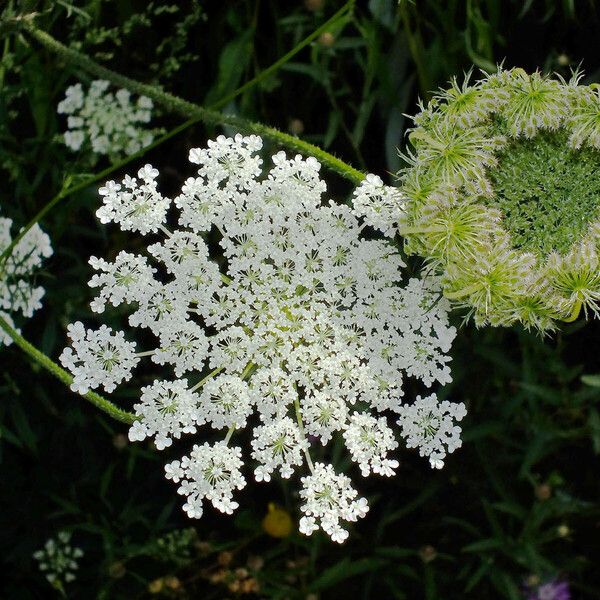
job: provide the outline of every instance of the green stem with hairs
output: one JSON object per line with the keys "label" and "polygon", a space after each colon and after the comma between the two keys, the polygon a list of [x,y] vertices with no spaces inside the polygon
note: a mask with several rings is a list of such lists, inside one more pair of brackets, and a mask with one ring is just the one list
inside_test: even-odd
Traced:
{"label": "green stem with hairs", "polygon": [[365,174],[317,146],[276,129],[257,122],[253,122],[238,116],[225,114],[212,109],[203,107],[178,97],[154,86],[136,81],[100,65],[88,57],[64,45],[50,35],[30,24],[24,24],[24,30],[39,43],[65,60],[100,78],[107,79],[117,86],[125,88],[137,94],[146,96],[162,106],[168,111],[197,119],[205,123],[215,125],[228,125],[242,131],[255,134],[295,151],[314,157],[328,168],[356,184],[360,183],[364,178]]}
{"label": "green stem with hairs", "polygon": [[443,233],[448,232],[449,228],[445,226],[431,226],[429,227],[404,227],[398,228],[398,234],[401,236],[412,234],[431,233]]}
{"label": "green stem with hairs", "polygon": [[[26,340],[13,328],[8,323],[1,315],[0,317],[0,327],[6,334],[10,336],[15,343],[20,348],[36,362],[62,382],[69,386],[73,383],[73,377],[47,356]],[[90,391],[80,395],[98,408],[113,418],[124,423],[129,424],[133,423],[136,419],[135,415],[118,407],[107,399],[94,392]]]}

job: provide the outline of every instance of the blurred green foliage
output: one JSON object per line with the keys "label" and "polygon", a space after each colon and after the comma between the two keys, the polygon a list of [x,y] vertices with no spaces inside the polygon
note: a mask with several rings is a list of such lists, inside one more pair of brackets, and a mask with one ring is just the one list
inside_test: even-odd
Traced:
{"label": "blurred green foliage", "polygon": [[[68,598],[204,598],[335,599],[340,597],[432,600],[521,598],[527,577],[563,576],[570,581],[575,599],[600,598],[600,403],[600,324],[595,321],[573,324],[546,340],[517,330],[484,330],[462,325],[454,351],[454,384],[443,392],[468,404],[463,446],[440,472],[431,472],[425,460],[404,451],[396,478],[366,482],[361,489],[373,507],[341,548],[318,536],[270,538],[261,527],[270,502],[296,517],[297,500],[285,484],[251,485],[239,495],[242,508],[234,519],[211,512],[195,524],[185,519],[173,488],[163,477],[164,457],[147,446],[127,443],[125,427],[98,413],[25,359],[15,347],[0,350],[0,557],[2,568],[0,598],[49,598],[53,594],[30,555],[61,527],[73,531],[73,542],[86,550],[77,581],[68,587]],[[399,167],[398,154],[418,98],[469,68],[493,69],[496,63],[567,72],[582,63],[588,81],[600,81],[600,63],[596,49],[599,21],[593,1],[503,0],[373,0],[357,3],[355,11],[267,79],[229,103],[225,110],[287,130],[320,145],[358,167],[388,177]],[[262,71],[313,31],[343,4],[329,0],[283,2],[252,0],[221,2],[118,0],[10,0],[0,6],[0,210],[18,223],[26,223],[66,182],[76,182],[92,169],[56,140],[65,125],[55,110],[69,83],[90,78],[36,45],[20,29],[21,20],[34,19],[38,26],[109,67],[203,105],[218,101]],[[56,251],[43,276],[47,292],[44,309],[24,326],[25,336],[54,358],[64,345],[66,323],[79,318],[90,323],[87,256],[111,256],[123,245],[122,234],[99,226],[95,219],[96,187],[92,186],[58,204],[40,225],[50,234]],[[186,151],[222,130],[198,125],[148,153],[146,160],[162,168],[167,189],[186,177]],[[113,396],[124,408],[132,405],[137,391],[128,388]],[[330,190],[343,202],[348,192],[347,184],[331,177]],[[160,113],[157,122],[168,131],[180,123],[179,117]],[[338,468],[348,468],[338,448],[334,450]]]}

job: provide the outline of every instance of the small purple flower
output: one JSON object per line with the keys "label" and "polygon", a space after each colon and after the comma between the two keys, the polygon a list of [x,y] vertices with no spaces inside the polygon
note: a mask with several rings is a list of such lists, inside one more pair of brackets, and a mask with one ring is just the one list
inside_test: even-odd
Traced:
{"label": "small purple flower", "polygon": [[571,597],[567,581],[551,580],[537,586],[535,589],[530,590],[527,600],[571,600]]}

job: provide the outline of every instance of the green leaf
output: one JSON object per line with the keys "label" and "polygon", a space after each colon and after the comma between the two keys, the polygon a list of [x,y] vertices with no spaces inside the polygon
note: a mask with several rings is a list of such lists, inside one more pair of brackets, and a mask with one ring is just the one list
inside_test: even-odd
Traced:
{"label": "green leaf", "polygon": [[206,105],[210,105],[225,96],[236,88],[239,84],[253,54],[252,49],[252,40],[254,33],[253,28],[248,28],[238,37],[234,39],[224,46],[219,59],[218,73],[215,85],[209,91],[205,100]]}
{"label": "green leaf", "polygon": [[344,558],[343,560],[324,571],[309,587],[310,591],[314,592],[329,589],[340,582],[363,573],[376,571],[389,563],[386,559],[374,558],[364,558],[352,561],[348,558]]}

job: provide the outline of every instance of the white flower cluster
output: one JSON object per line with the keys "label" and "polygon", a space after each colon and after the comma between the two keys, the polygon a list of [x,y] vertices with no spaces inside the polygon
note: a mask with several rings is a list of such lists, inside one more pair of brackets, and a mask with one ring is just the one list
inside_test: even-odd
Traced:
{"label": "white flower cluster", "polygon": [[396,229],[394,224],[399,221],[405,210],[404,204],[405,198],[400,189],[395,187],[385,185],[379,176],[372,174],[368,174],[355,190],[353,197],[354,214],[359,218],[363,218],[366,224],[380,231],[388,237],[393,237]]}
{"label": "white flower cluster", "polygon": [[[393,475],[398,462],[388,456],[398,445],[384,413],[404,414],[402,377],[418,378],[427,386],[451,381],[447,354],[456,332],[447,319],[448,302],[440,298],[438,281],[411,279],[402,287],[398,283],[402,260],[389,242],[361,239],[361,225],[349,207],[321,202],[325,187],[317,160],[275,154],[272,168],[261,178],[260,138],[236,136],[234,140],[220,136],[205,149],[190,150],[190,161],[198,165],[198,176],[187,179],[174,203],[180,210],[179,229],[173,231],[166,222],[171,202],[156,189],[156,171],[148,164],[121,186],[111,181],[101,190],[105,205],[97,213],[103,222],[114,221],[124,230],[165,237],[148,245],[148,257],[121,252],[112,263],[93,257],[89,263],[98,271],[89,284],[99,291],[91,309],[101,313],[107,305],[131,304],[130,326],[149,329],[158,339],[157,349],[137,353],[133,344],[105,327],[87,333],[79,322],[69,329],[74,348],[64,350],[62,361],[75,375],[74,386],[81,392],[102,385],[108,390],[129,376],[136,361],[147,354],[156,364],[173,366],[177,380],[158,380],[143,389],[129,439],[140,440],[151,436],[160,450],[185,433],[195,433],[200,425],[227,431],[224,442],[196,445],[190,455],[166,466],[167,477],[180,483],[179,493],[188,498],[184,508],[192,518],[201,516],[205,499],[227,514],[237,507],[232,492],[245,486],[241,449],[227,445],[235,430],[255,422],[251,456],[256,462],[255,480],[267,482],[276,471],[285,479],[306,464],[312,473],[303,479],[303,532],[309,533],[319,526],[339,542],[347,535],[339,523],[365,515],[366,500],[357,500],[348,477],[335,474],[331,465],[313,464],[309,451],[311,443],[325,444],[339,434],[363,474]],[[220,250],[209,251],[207,237],[218,240]],[[212,371],[200,379],[205,367]],[[432,451],[440,451],[426,439]]]}
{"label": "white flower cluster", "polygon": [[434,394],[424,398],[418,396],[414,404],[402,406],[398,423],[401,427],[401,432],[408,448],[419,448],[420,456],[428,456],[432,467],[440,469],[447,454],[461,447],[462,442],[460,438],[461,428],[454,423],[461,421],[466,415],[466,406],[462,403],[453,403],[446,401],[439,402]]}
{"label": "white flower cluster", "polygon": [[66,531],[60,531],[55,539],[51,538],[46,541],[44,548],[35,552],[32,557],[38,561],[40,570],[43,572],[48,582],[52,584],[55,588],[64,592],[64,585],[73,581],[77,578],[75,574],[78,568],[78,561],[84,554],[81,548],[70,546],[71,533]]}
{"label": "white flower cluster", "polygon": [[[44,288],[33,284],[33,277],[37,268],[41,266],[42,260],[52,255],[52,249],[48,235],[47,236],[36,223],[13,248],[4,262],[0,261],[0,316],[14,328],[14,322],[10,313],[20,313],[27,318],[31,317],[35,311],[42,307],[41,300],[44,295]],[[10,246],[12,239],[10,231],[13,220],[0,216],[0,255]],[[13,340],[0,329],[0,345],[9,345]]]}
{"label": "white flower cluster", "polygon": [[84,91],[82,84],[78,83],[67,88],[65,98],[58,104],[57,113],[68,115],[67,123],[68,129],[64,134],[64,144],[73,151],[79,151],[85,144],[96,154],[107,155],[113,159],[133,154],[152,143],[157,131],[143,127],[151,120],[153,104],[151,99],[141,95],[134,103],[131,98],[131,93],[125,89],[120,89],[114,94],[108,91],[110,83],[105,80],[96,80],[91,82],[88,91]]}

